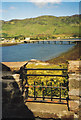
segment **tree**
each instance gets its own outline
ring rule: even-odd
[[[6,38],[8,35],[7,33],[2,33],[2,37]]]

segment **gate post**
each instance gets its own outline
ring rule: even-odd
[[[72,111],[80,116],[78,117],[81,118],[81,61],[69,61],[68,64],[69,62],[68,66],[68,70],[69,82],[69,105],[70,111]]]

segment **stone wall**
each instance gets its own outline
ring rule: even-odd
[[[25,104],[24,102],[24,98],[23,97],[20,89],[19,86],[16,81],[14,77],[14,72],[13,74],[10,70],[9,72],[8,69],[5,69],[5,72],[3,69],[2,74],[2,114],[1,118],[2,120],[7,119],[12,120],[13,118],[13,120],[21,118],[20,119],[22,120],[26,118],[27,120],[27,118],[30,119],[32,118],[34,120],[34,116],[33,114],[28,108]],[[17,80],[19,78],[19,74],[18,76],[17,74],[18,77],[16,77]]]
[[[2,75],[2,65],[0,63],[0,120],[1,120],[2,116],[2,77],[1,79]]]
[[[69,82],[69,97],[70,101],[69,99],[69,105],[70,111],[72,111],[77,114],[79,115],[79,119],[81,120],[81,61],[69,61],[68,68]]]
[[[41,114],[43,118],[43,114],[47,116],[44,117],[48,117],[52,118],[51,114],[50,113],[52,112],[50,110],[49,114],[51,115],[48,115],[46,112],[46,115],[43,111],[42,115],[40,111],[35,111],[34,107],[33,106],[34,102],[33,105],[31,102],[31,110],[29,110],[30,106],[29,105],[28,107],[29,103],[25,105],[24,100],[24,94],[22,97],[22,91],[20,75],[21,74],[13,73],[7,69],[8,70],[3,71],[2,78],[3,78],[2,82],[2,86],[3,100],[2,99],[3,104],[2,105],[3,109],[2,114],[2,118],[17,118],[15,117],[20,118],[18,117],[23,118],[23,117],[25,118],[32,117],[34,120],[34,117],[40,117]],[[81,120],[81,110],[80,112],[81,107],[79,106],[81,106],[80,102],[81,98],[81,61],[69,61],[68,67],[69,83],[69,96],[70,100],[69,101],[69,105],[70,111],[64,111],[61,113],[58,111],[59,112],[58,117],[62,118],[63,120],[62,116],[63,117],[65,116],[64,120],[68,117],[68,120],[70,120],[70,116],[72,116],[71,120],[74,120],[75,117],[77,118],[76,115],[78,114],[80,119],[78,120]],[[52,105],[52,109],[55,109],[55,107],[56,106]],[[47,104],[43,104],[44,105],[40,108],[44,108],[44,107]],[[54,114],[56,115],[57,114],[53,113],[52,114],[55,119]],[[46,111],[49,107],[46,106]],[[36,102],[35,108],[37,109],[36,107],[37,103]],[[57,107],[59,110],[58,104]],[[42,106],[43,105],[42,104],[40,104],[41,106]],[[59,107],[65,106],[63,105]],[[38,112],[40,113],[38,116]],[[32,110],[33,108],[34,110],[34,111]],[[75,112],[75,116],[74,115]],[[42,109],[41,110],[42,112]],[[34,113],[36,114],[33,114]]]

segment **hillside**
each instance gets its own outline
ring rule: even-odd
[[[22,35],[26,37],[31,36],[36,36],[40,34],[47,35],[57,35],[55,36],[61,35],[74,36],[72,35],[78,36],[79,30],[79,24],[81,27],[81,15],[75,15],[71,16],[60,17],[50,16],[40,16],[36,18],[32,18],[20,20],[14,19],[15,20],[5,21],[1,21],[2,23],[2,34],[3,38],[6,34],[7,37],[11,37],[15,36]],[[0,32],[1,34],[1,30]]]

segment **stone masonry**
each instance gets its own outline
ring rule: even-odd
[[[78,114],[79,116],[79,120],[81,120],[81,109],[80,105],[81,106],[80,102],[81,98],[81,61],[69,61],[68,67],[69,83],[69,105],[70,111],[68,111],[67,106],[55,104],[51,104],[31,103],[24,103],[24,95],[22,95],[22,91],[20,75],[19,73],[15,73],[18,71],[12,72],[11,73],[10,69],[3,71],[2,78],[2,83],[3,101],[2,99],[3,104],[2,105],[3,109],[2,114],[2,118],[27,118],[31,116],[34,120],[36,118],[34,117],[43,118],[49,118],[66,120],[78,120]],[[19,69],[15,69],[18,70],[19,72]]]
[[[69,105],[70,111],[73,111],[74,113],[79,115],[79,120],[81,120],[81,61],[69,61],[68,69],[69,81],[69,97],[70,101],[69,99]]]

